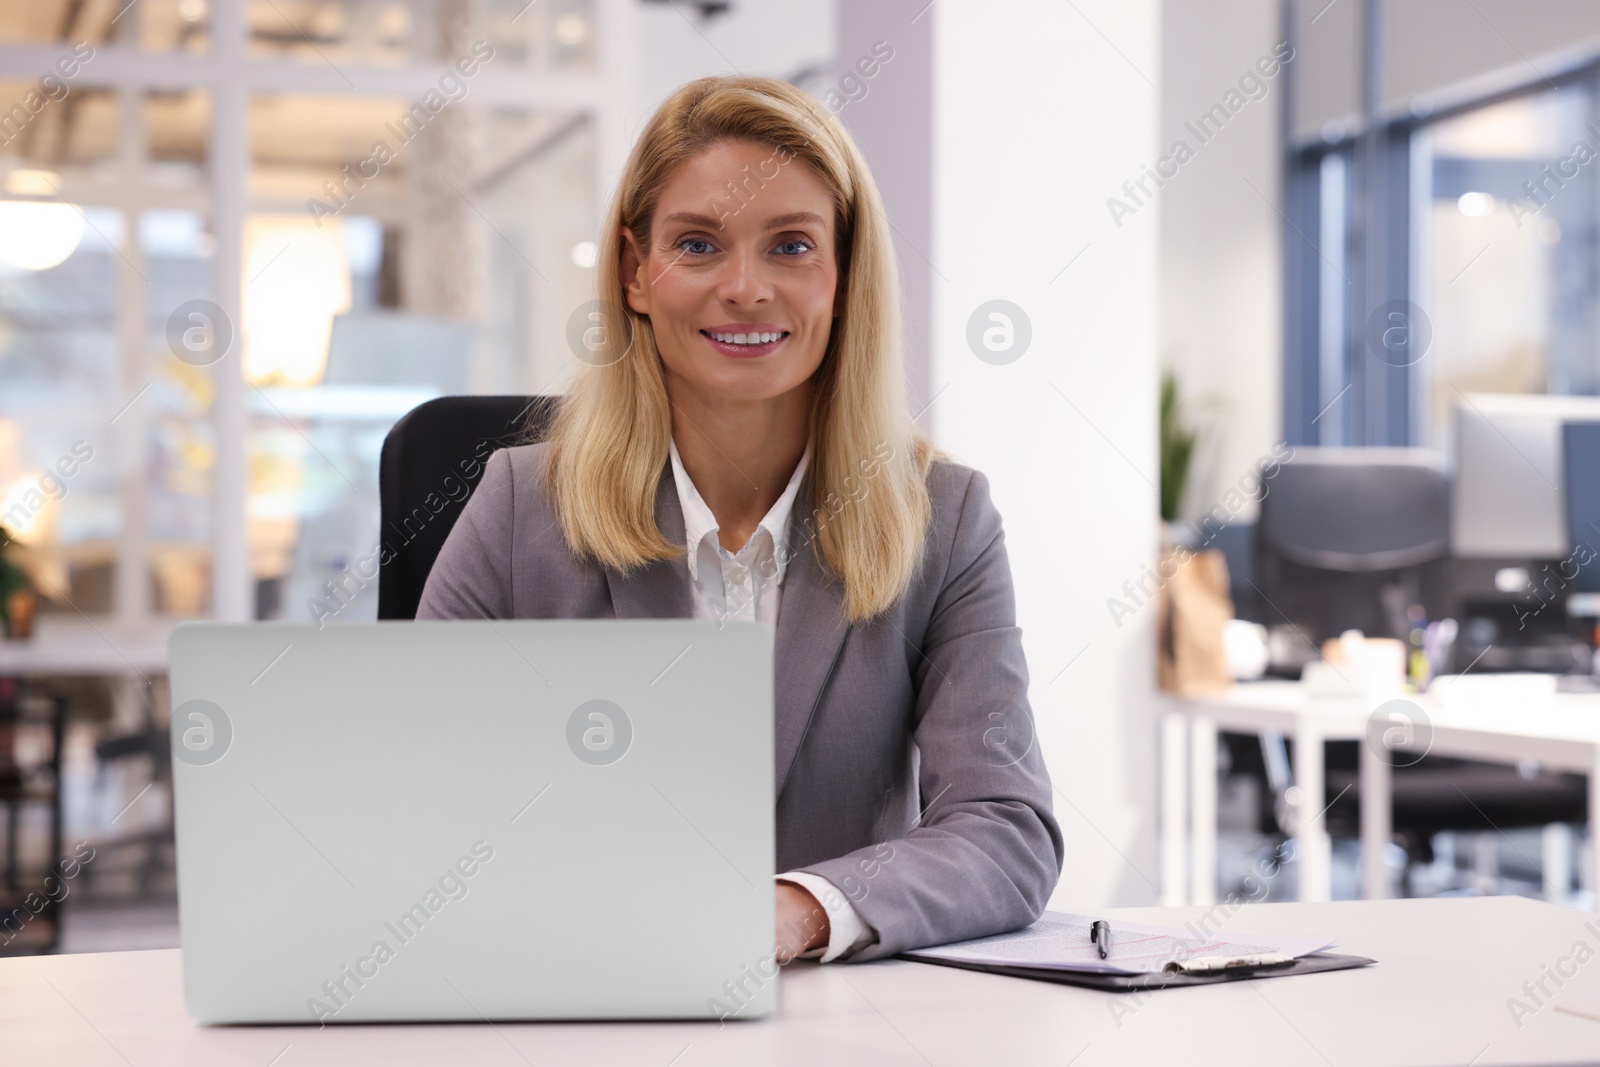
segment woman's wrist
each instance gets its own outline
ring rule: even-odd
[[[810,891],[796,883],[780,881],[776,883],[777,900],[776,915],[776,940],[779,963],[786,962],[813,950],[828,946],[831,934],[831,925],[827,911]]]

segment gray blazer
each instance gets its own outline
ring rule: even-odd
[[[812,502],[798,499],[790,523],[790,550],[775,637],[776,870],[813,872],[836,886],[878,936],[850,958],[863,961],[918,947],[987,935],[1025,925],[1039,916],[1060,874],[1064,843],[1051,809],[1052,788],[1035,737],[1003,531],[983,474],[954,463],[936,462],[927,478],[934,512],[923,563],[909,592],[886,613],[865,623],[845,625],[841,585],[807,541]],[[660,561],[626,576],[571,554],[543,490],[544,444],[496,451],[430,572],[417,618],[685,618],[693,615],[687,559]],[[683,517],[669,464],[663,471],[656,498],[656,521],[669,542],[685,541]]]

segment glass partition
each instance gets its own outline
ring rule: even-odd
[[[383,435],[406,411],[435,395],[558,391],[573,362],[563,343],[565,315],[585,298],[591,266],[572,252],[588,238],[592,150],[587,123],[565,115],[479,105],[465,92],[433,111],[398,97],[261,94],[251,99],[251,213],[244,230],[244,280],[241,331],[249,417],[247,446],[249,547],[259,616],[303,621],[376,617],[376,591],[371,561],[378,548],[378,465]]]
[[[0,44],[39,50],[39,69],[7,69],[0,80],[0,519],[17,537],[50,619],[140,631],[195,617],[312,619],[377,541],[377,461],[384,433],[411,406],[443,393],[559,393],[576,363],[566,345],[566,317],[590,296],[594,258],[597,88],[584,75],[595,68],[595,0],[250,0],[229,8],[208,0],[155,0],[110,4],[0,4]],[[337,604],[341,618],[373,617],[375,586]]]
[[[1599,297],[1593,264],[1598,184],[1590,160],[1600,151],[1600,140],[1586,128],[1590,95],[1583,87],[1567,87],[1481,108],[1421,129],[1416,136],[1422,193],[1419,197],[1417,267],[1433,332],[1431,349],[1418,366],[1423,379],[1422,441],[1436,448],[1448,448],[1449,414],[1463,392],[1520,393],[1594,392],[1600,383],[1600,360],[1591,329]]]

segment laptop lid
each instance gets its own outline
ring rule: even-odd
[[[774,1007],[773,636],[769,626],[677,620],[553,621],[516,620],[342,624],[183,624],[172,633],[170,653],[179,899],[187,1007],[200,1022],[336,1022],[377,1020],[681,1018],[764,1015]]]

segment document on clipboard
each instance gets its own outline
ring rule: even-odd
[[[1107,952],[1103,959],[1090,930],[1095,917],[1048,911],[1030,926],[1007,933],[902,953],[903,958],[980,969],[1019,969],[1107,975],[1145,975],[1229,970],[1260,970],[1289,963],[1332,947],[1332,940],[1310,937],[1292,937],[1209,931],[1193,924],[1183,927],[1159,926],[1112,921]]]

